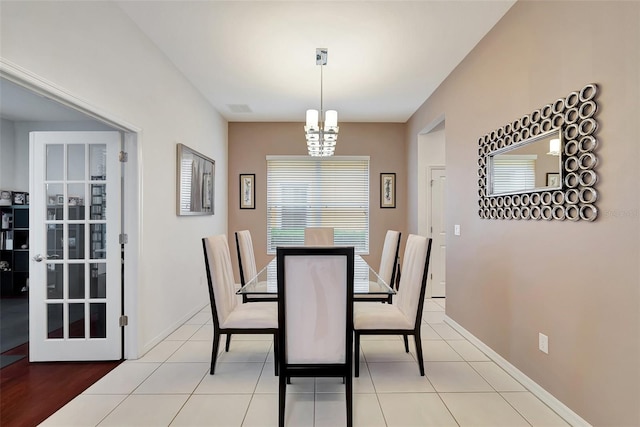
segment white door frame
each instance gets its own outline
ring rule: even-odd
[[[123,203],[124,209],[122,221],[123,233],[127,234],[128,242],[125,246],[124,281],[125,285],[123,290],[124,304],[124,312],[128,317],[128,327],[124,328],[124,341],[125,359],[137,359],[139,355],[138,336],[139,329],[138,312],[138,291],[137,287],[140,282],[140,274],[137,261],[140,257],[140,248],[139,241],[142,224],[140,213],[142,212],[141,201],[141,188],[142,178],[139,164],[141,145],[141,129],[113,115],[102,110],[71,94],[66,90],[7,60],[0,58],[0,76],[24,88],[89,116],[98,121],[124,132],[124,146],[128,153],[128,161],[123,164],[123,183],[125,178],[127,185],[123,185]]]

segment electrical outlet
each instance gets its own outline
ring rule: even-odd
[[[459,236],[460,234],[460,225],[456,224],[454,226],[454,235]]]
[[[548,337],[545,335],[541,333],[539,333],[539,350],[545,353],[546,354],[548,354]]]

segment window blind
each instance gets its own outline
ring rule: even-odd
[[[493,157],[493,194],[507,193],[512,192],[527,190],[535,188],[535,166],[536,156],[530,155],[501,155]]]
[[[280,157],[268,156],[267,161],[267,253],[274,254],[278,246],[295,245],[304,245],[304,227],[334,227],[334,245],[354,245],[356,253],[368,254],[369,248],[369,157],[344,157],[336,156],[328,158],[303,157],[293,156]]]

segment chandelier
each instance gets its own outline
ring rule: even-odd
[[[306,118],[305,133],[309,156],[316,156],[325,157],[334,155],[339,129],[337,122],[337,111],[333,110],[326,111],[324,123],[319,123],[319,119],[322,118],[323,110],[323,77],[322,72],[323,68],[327,63],[328,49],[324,48],[316,48],[316,65],[321,65],[320,80],[320,111],[312,109],[306,110]]]

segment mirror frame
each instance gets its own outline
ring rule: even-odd
[[[478,216],[483,219],[504,219],[594,221],[599,214],[595,203],[599,197],[595,187],[599,177],[595,171],[598,161],[595,152],[598,146],[597,132],[598,124],[596,119],[598,86],[594,83],[585,85],[580,91],[570,92],[568,95],[542,107],[480,137],[478,141],[478,197]],[[488,191],[490,180],[490,156],[511,146],[521,145],[556,129],[561,133],[561,188],[553,190],[537,189],[515,194],[490,195]]]
[[[214,215],[215,185],[215,161],[212,159],[190,148],[183,144],[177,143],[177,161],[176,180],[177,184],[176,193],[176,213],[180,216],[207,215]],[[191,190],[193,187],[193,181],[183,182],[183,160],[187,155],[191,155],[200,163],[204,165],[210,165],[211,173],[201,172],[195,178],[196,184],[202,190],[194,195]],[[186,192],[189,192],[189,208],[182,205],[181,201]],[[200,198],[195,196],[200,194]]]

